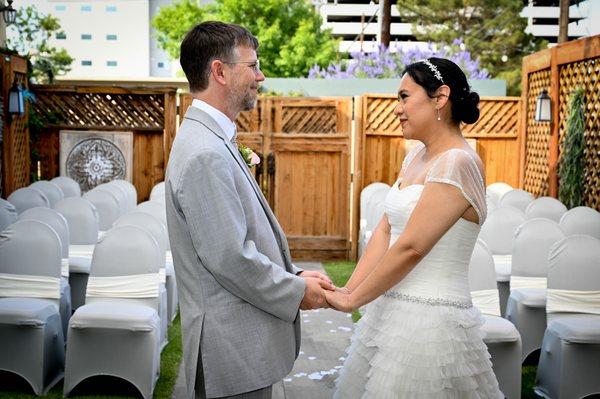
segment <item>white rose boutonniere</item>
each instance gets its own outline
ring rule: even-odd
[[[261,160],[260,159],[260,158],[251,148],[247,147],[240,143],[238,143],[238,149],[241,155],[248,167],[252,167],[259,164]]]

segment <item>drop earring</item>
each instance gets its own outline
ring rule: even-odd
[[[437,111],[437,120],[440,121],[441,121],[440,111],[439,107],[436,107]]]

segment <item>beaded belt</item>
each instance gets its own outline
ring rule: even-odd
[[[448,306],[460,308],[464,309],[468,309],[473,306],[471,302],[455,301],[447,299],[439,298],[430,298],[422,297],[400,293],[396,291],[388,291],[383,294],[383,296],[399,300],[420,303],[433,306]]]

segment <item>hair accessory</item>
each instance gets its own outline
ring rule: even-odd
[[[443,84],[444,84],[444,81],[442,76],[440,72],[436,66],[427,59],[426,59],[419,61],[425,64],[439,81]]]

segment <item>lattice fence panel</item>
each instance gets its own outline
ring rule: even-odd
[[[13,152],[12,157],[13,171],[13,188],[16,189],[27,186],[30,180],[30,154],[27,116],[12,117],[9,139],[12,140],[12,144]],[[26,75],[22,73],[15,73],[15,81],[25,87],[27,86],[27,82]]]
[[[260,109],[261,105],[260,101],[253,110],[241,112],[238,116],[236,120],[237,130],[239,132],[258,132],[260,129]]]
[[[584,152],[584,205],[600,210],[600,58],[593,58],[583,61],[564,65],[560,67],[559,118],[560,152],[563,153],[563,146],[567,131],[567,122],[570,110],[570,95],[575,89],[582,87],[585,91],[585,138],[586,144]]]
[[[364,122],[364,127],[366,134],[378,133],[379,134],[396,134],[401,132],[401,128],[399,119],[393,112],[397,102],[397,98],[367,97],[367,102],[366,106],[367,110]]]
[[[460,127],[463,133],[467,138],[471,135],[484,136],[511,136],[516,137],[517,135],[519,116],[519,109],[520,103],[518,99],[506,101],[504,100],[482,99],[479,104],[480,116],[479,120],[474,124],[468,125],[464,124]]]
[[[323,105],[315,106],[296,106],[292,104],[284,104],[282,108],[281,123],[281,131],[285,133],[295,134],[302,133],[336,133],[337,129],[337,109],[335,105],[327,106]]]
[[[163,129],[164,123],[164,93],[152,94],[92,93],[86,93],[67,91],[46,91],[42,89],[35,89],[36,100],[33,108],[37,114],[46,125],[59,125],[65,127],[82,128],[115,127],[133,129]]]
[[[551,74],[550,69],[545,69],[533,73],[529,75],[529,90],[527,100],[527,112],[526,117],[528,121],[526,135],[525,168],[524,185],[524,189],[530,192],[536,196],[543,196],[548,195],[549,185],[549,160],[551,129],[549,122],[535,123],[534,119],[537,97],[544,89],[549,91]]]
[[[463,124],[460,128],[466,137],[475,136],[479,137],[484,136],[507,136],[516,137],[517,135],[519,112],[519,101],[517,98],[510,100],[500,100],[483,98],[479,103],[480,115],[479,120],[474,124],[469,125]],[[390,97],[367,97],[367,110],[365,120],[365,130],[367,134],[396,134],[401,133],[401,128],[398,117],[393,112],[396,106],[397,102],[396,98]]]

